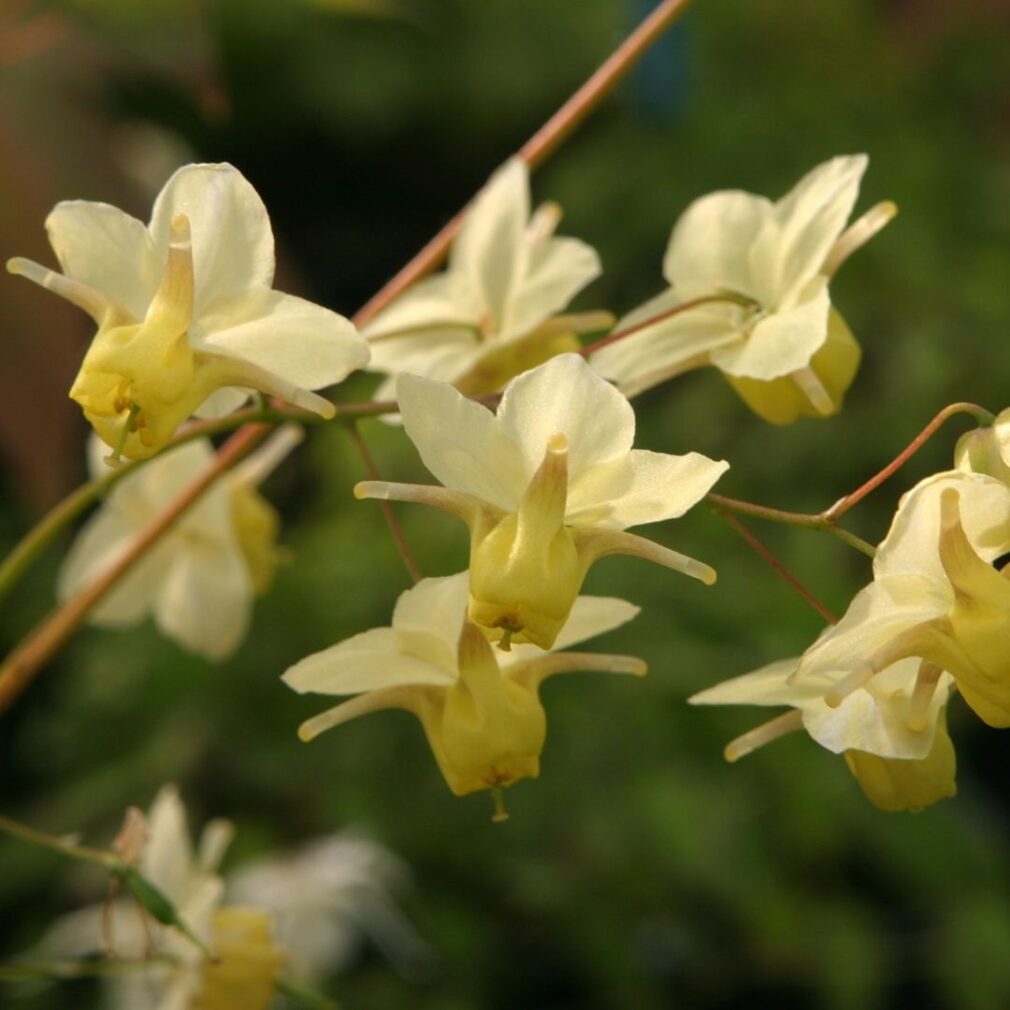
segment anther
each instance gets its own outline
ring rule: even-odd
[[[122,425],[114,448],[111,454],[104,457],[104,462],[111,467],[116,467],[120,464],[123,451],[130,434],[141,426],[137,421],[141,409],[138,404],[132,403],[129,408],[129,412]]]

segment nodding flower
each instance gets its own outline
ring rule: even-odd
[[[87,311],[99,328],[70,391],[101,438],[113,450],[109,459],[150,457],[166,444],[181,424],[193,414],[216,415],[234,410],[255,390],[327,417],[334,415],[333,404],[311,391],[334,384],[368,361],[368,346],[348,320],[308,301],[272,290],[275,248],[266,209],[250,183],[231,165],[190,165],[176,171],[158,196],[149,226],[107,204],[78,201],[59,203],[45,223],[62,274],[20,257],[8,261],[7,269],[36,283]]]

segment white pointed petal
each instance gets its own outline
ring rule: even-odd
[[[663,275],[684,299],[725,289],[746,295],[755,295],[747,255],[749,249],[762,229],[772,216],[772,203],[765,198],[737,190],[714,192],[693,202],[682,215],[673,230],[663,263]]]
[[[207,873],[212,873],[216,872],[226,853],[234,837],[236,827],[232,821],[222,818],[216,818],[207,823],[201,833],[198,856],[198,864],[201,871]]]
[[[535,248],[529,257],[525,274],[516,288],[500,327],[503,334],[514,335],[526,334],[550,316],[564,309],[576,294],[600,274],[601,266],[597,252],[585,243],[573,238],[552,238]]]
[[[364,367],[369,357],[368,345],[350,321],[334,312],[297,297],[259,287],[215,305],[212,311],[198,319],[190,330],[190,340],[195,349],[224,354],[248,361],[304,389],[319,389],[340,382],[353,370]]]
[[[868,163],[867,155],[835,157],[816,167],[800,180],[791,192],[776,203],[774,214],[779,231],[774,252],[757,247],[751,252],[754,258],[765,256],[777,261],[775,267],[783,297],[787,289],[794,290],[822,270],[829,253],[842,232],[855,204],[861,179]]]
[[[448,685],[454,680],[436,666],[398,651],[397,637],[392,628],[376,628],[362,633],[303,659],[288,669],[281,677],[287,685],[300,693],[343,695],[413,684]]]
[[[156,250],[164,255],[167,249],[172,216],[186,214],[192,230],[195,289],[194,314],[198,319],[218,299],[236,296],[253,287],[271,287],[274,269],[274,242],[266,208],[255,190],[239,171],[229,164],[196,164],[180,168],[168,181],[155,201],[150,228]]]
[[[91,519],[82,530],[64,561],[58,578],[57,593],[60,600],[65,601],[90,585],[120,558],[130,546],[138,532],[137,528],[125,523],[123,518],[110,510],[103,510]],[[88,618],[93,624],[114,627],[127,626],[141,621],[151,610],[159,585],[167,552],[163,549],[153,551],[134,566],[92,610]]]
[[[787,681],[796,670],[800,659],[795,657],[774,662],[750,673],[721,682],[690,697],[688,703],[703,705],[744,704],[766,706],[787,706],[797,707],[805,703],[811,696],[808,688],[791,686]]]
[[[50,242],[65,274],[101,292],[130,312],[137,319],[143,319],[159,283],[164,266],[156,254],[146,227],[142,222],[108,204],[83,201],[67,201],[57,204],[45,221]]]
[[[928,708],[924,729],[913,730],[909,724],[909,701],[920,663],[915,657],[893,664],[871,681],[866,689],[860,689],[847,696],[837,708],[831,708],[824,702],[813,703],[804,712],[804,723],[808,731],[817,742],[834,753],[857,750],[885,757],[908,759],[923,759],[931,749],[941,708],[947,701],[953,679],[946,673],[934,692]]]
[[[725,302],[705,304],[665,318],[600,349],[589,358],[591,366],[605,377],[615,380],[627,396],[634,395],[689,368],[705,363],[710,351],[743,341],[742,307]],[[659,316],[681,303],[680,297],[671,289],[657,296],[617,322],[613,332],[620,332]]]
[[[825,279],[819,278],[813,285],[808,297],[790,310],[771,313],[756,324],[745,342],[715,349],[711,353],[712,363],[730,375],[763,380],[774,379],[806,367],[827,338],[830,302]]]
[[[145,956],[146,937],[142,922],[132,901],[121,901],[114,902],[107,910],[104,903],[94,904],[59,918],[29,953],[32,958],[45,959],[81,959],[102,951],[106,923],[114,939],[116,956],[123,958],[140,958]]]
[[[467,370],[473,357],[484,352],[474,329],[467,327],[448,327],[403,334],[370,342],[371,358],[367,366],[369,371],[387,372],[393,375],[404,372],[449,382]],[[388,397],[376,395],[376,399],[394,398],[391,390]]]
[[[184,898],[193,870],[193,854],[185,809],[176,787],[170,784],[160,789],[147,815],[148,829],[148,839],[143,851],[140,863],[140,870],[175,903]]]
[[[362,334],[379,348],[391,339],[390,334],[404,334],[420,328],[430,332],[449,324],[475,329],[480,321],[480,305],[455,274],[443,273],[421,279],[395,300],[391,305],[363,327]]]
[[[249,573],[238,549],[224,544],[191,543],[179,550],[165,577],[155,605],[155,618],[162,631],[185,648],[213,660],[221,660],[233,652],[245,634],[249,623],[253,592]]]
[[[566,520],[572,525],[590,525],[617,530],[641,524],[679,517],[705,496],[730,465],[724,461],[714,461],[699,453],[675,455],[633,449],[626,457],[595,466],[584,472],[571,486]]]
[[[404,632],[422,632],[438,640],[444,646],[446,659],[435,664],[445,670],[455,670],[457,650],[469,599],[469,582],[468,571],[447,577],[424,579],[400,595],[394,608],[392,625],[399,636]]]
[[[483,293],[483,310],[490,313],[493,328],[499,329],[510,297],[516,285],[521,267],[520,250],[530,213],[528,170],[522,159],[512,158],[494,174],[469,207],[450,254],[450,270],[466,277],[472,286]]]
[[[201,419],[216,419],[224,417],[234,412],[246,403],[255,391],[248,388],[241,388],[232,386],[218,389],[207,398],[194,412],[195,417]]]
[[[578,354],[563,354],[515,378],[506,389],[498,410],[498,421],[503,431],[520,447],[526,471],[531,477],[542,461],[548,442],[556,434],[564,434],[568,444],[569,481],[574,482],[582,471],[595,464],[624,455],[630,450],[634,439],[635,419],[633,410],[625,397],[610,384],[593,371]]]
[[[970,543],[984,560],[991,561],[1003,552],[1010,535],[1010,489],[1001,481],[979,474],[969,474],[952,471],[934,475],[922,481],[902,497],[890,530],[880,545],[873,565],[876,577],[904,572],[920,574],[938,585],[947,585],[948,581],[939,558],[940,518],[940,497],[946,489],[958,491],[962,523]]]
[[[930,581],[917,576],[900,574],[879,578],[859,592],[840,621],[824,633],[805,653],[796,675],[797,683],[809,677],[824,679],[833,684],[864,665],[880,650],[911,629],[946,615],[950,604]]]
[[[636,617],[640,610],[638,606],[617,598],[586,596],[581,596],[576,599],[568,619],[556,639],[551,651],[558,651],[610,631],[619,627]]]
[[[506,511],[515,511],[532,469],[527,472],[519,448],[488,409],[466,398],[450,385],[410,375],[400,375],[397,385],[397,395],[404,426],[427,468],[445,487],[472,495]]]

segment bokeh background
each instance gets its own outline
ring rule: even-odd
[[[684,699],[702,687],[804,649],[822,623],[707,507],[647,533],[718,565],[721,580],[711,589],[627,558],[595,566],[587,590],[635,600],[642,616],[593,647],[642,655],[652,668],[646,681],[588,675],[550,682],[544,692],[550,725],[541,778],[508,791],[509,823],[493,826],[486,795],[456,800],[443,784],[415,719],[403,713],[378,714],[301,745],[294,729],[320,702],[295,696],[277,678],[298,657],[387,620],[407,580],[375,506],[350,497],[362,465],[340,429],[318,427],[266,488],[283,513],[291,560],[261,602],[247,643],[220,667],[187,655],[152,629],[82,632],[0,724],[1,809],[30,823],[108,843],[127,804],[147,805],[162,782],[179,782],[197,825],[210,816],[233,817],[239,829],[230,864],[353,824],[390,847],[413,868],[414,886],[403,905],[436,957],[404,977],[368,943],[329,989],[350,1010],[657,1010],[661,1008],[999,1008],[1010,1004],[1010,736],[985,728],[955,700],[950,724],[959,756],[959,796],[920,814],[886,815],[869,806],[841,762],[799,734],[728,767],[721,746],[763,717],[757,710],[691,710]],[[812,166],[837,153],[871,154],[860,207],[892,197],[902,214],[837,277],[832,295],[865,349],[864,365],[841,416],[776,429],[751,416],[714,371],[694,373],[637,400],[641,447],[729,458],[723,493],[800,511],[824,508],[886,463],[946,402],[969,399],[998,411],[1010,398],[1010,9],[1002,0],[701,1],[534,180],[534,194],[565,206],[564,231],[598,248],[607,272],[577,303],[623,312],[662,287],[659,266],[672,222],[693,197],[730,186],[778,197]],[[4,0],[0,8],[0,253],[51,261],[41,222],[58,198],[106,199],[146,219],[154,192],[180,162],[229,160],[250,178],[269,206],[279,247],[279,284],[350,315],[554,109],[653,5],[640,0]],[[0,449],[3,459],[0,547],[6,549],[83,476],[84,421],[65,395],[91,333],[83,315],[23,282],[0,278]],[[55,916],[101,894],[103,884],[40,850],[0,839],[0,953],[10,959],[35,942]],[[839,613],[869,575],[866,559],[821,533],[751,525],[797,574]],[[405,531],[426,574],[451,574],[467,563],[463,528],[429,510],[401,508]],[[900,491],[949,463],[958,420],[850,518],[853,529],[876,542]],[[0,636],[8,649],[53,605],[53,580],[69,537],[49,551],[3,609]],[[81,982],[40,991],[0,983],[0,1006],[97,1008],[98,988]],[[387,477],[427,479],[403,433],[373,421],[363,429]],[[358,375],[336,393],[346,401],[369,396],[376,379]]]

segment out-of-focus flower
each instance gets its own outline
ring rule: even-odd
[[[238,646],[248,627],[253,596],[269,587],[277,560],[278,514],[255,488],[302,436],[299,428],[292,426],[281,429],[259,450],[205,492],[152,549],[143,556],[90,613],[92,623],[111,627],[135,624],[151,613],[163,633],[188,649],[216,661],[224,658]],[[146,464],[114,485],[102,507],[85,525],[64,561],[57,586],[60,599],[67,599],[91,583],[119,559],[143,529],[213,461],[213,447],[206,439],[185,444]],[[89,446],[89,461],[93,474],[102,472],[103,445],[94,437]]]
[[[274,242],[265,206],[247,180],[232,165],[187,165],[172,176],[156,199],[149,227],[111,205],[82,201],[60,202],[46,220],[46,228],[63,273],[56,273],[24,258],[10,259],[8,269],[40,284],[86,311],[100,327],[70,392],[113,453],[141,459],[156,453],[192,413],[223,414],[240,405],[254,389],[330,417],[334,406],[309,390],[332,385],[368,361],[368,346],[347,319],[302,299],[273,291]]]
[[[558,673],[588,670],[644,675],[646,665],[633,657],[544,651],[532,645],[518,645],[507,653],[495,653],[479,630],[465,618],[468,589],[466,572],[451,577],[426,579],[400,596],[393,614],[392,626],[372,629],[298,662],[283,675],[286,683],[298,692],[358,696],[304,722],[298,734],[307,741],[328,729],[368,713],[387,708],[405,709],[419,717],[434,755],[451,790],[458,795],[508,785],[526,777],[538,777],[547,719],[537,692],[543,680]],[[579,597],[554,643],[557,650],[617,627],[634,617],[638,608],[618,599]]]
[[[274,921],[278,941],[288,955],[288,971],[298,980],[313,984],[345,968],[356,952],[362,936],[367,936],[395,967],[408,976],[416,973],[431,960],[430,952],[394,900],[396,895],[406,890],[410,880],[409,869],[388,850],[365,837],[349,831],[311,841],[297,850],[246,864],[227,878],[226,900],[270,911]]]
[[[783,660],[698,693],[688,700],[695,704],[743,704],[790,707],[790,711],[741,736],[726,748],[726,759],[733,761],[786,734],[804,728],[817,743],[834,753],[845,755],[846,763],[870,800],[883,810],[918,810],[955,793],[956,759],[946,727],[945,706],[954,687],[953,677],[928,664],[908,657],[885,668],[864,689],[849,694],[834,708],[824,698],[843,675],[824,662],[797,677],[800,659]]]
[[[624,396],[593,372],[579,356],[566,353],[516,378],[507,387],[496,415],[447,384],[411,375],[401,375],[397,389],[403,423],[427,467],[445,487],[368,481],[355,486],[356,497],[420,502],[445,510],[466,522],[471,533],[469,618],[507,649],[511,642],[531,642],[549,649],[565,622],[591,563],[608,554],[629,554],[662,564],[711,584],[716,578],[711,567],[623,530],[631,526],[680,516],[706,494],[728,465],[695,453],[678,456],[633,449],[635,414]]]
[[[310,984],[345,965],[359,933],[367,933],[394,962],[408,969],[428,958],[428,951],[392,900],[391,891],[404,885],[408,872],[388,851],[363,838],[340,834],[317,840],[291,855],[255,862],[231,876],[226,884],[217,870],[233,835],[231,823],[217,819],[206,825],[196,854],[191,845],[184,808],[174,786],[164,786],[146,817],[133,810],[116,844],[122,858],[131,863],[172,902],[182,921],[215,953],[217,961],[206,960],[199,948],[178,932],[158,926],[132,899],[85,908],[60,920],[41,941],[34,954],[50,957],[81,957],[108,950],[123,959],[166,958],[108,976],[110,1006],[116,1010],[265,1010],[272,1003],[280,973]]]
[[[109,947],[121,958],[138,959],[160,954],[172,959],[172,963],[156,962],[145,968],[114,974],[107,979],[111,1006],[118,1010],[196,1010],[204,981],[205,958],[199,948],[176,931],[161,926],[149,918],[133,900],[121,900],[112,905],[87,907],[60,920],[41,941],[37,951],[53,957],[81,957]],[[162,787],[146,818],[146,838],[139,849],[138,870],[172,902],[183,922],[213,950],[219,938],[217,929],[224,886],[217,870],[233,835],[231,823],[217,819],[207,824],[195,853],[190,839],[185,810],[174,786]],[[199,1003],[201,1010],[231,1010],[233,1004],[221,1000]],[[277,971],[276,949],[267,949],[266,959]],[[242,1009],[257,1010],[267,1007],[267,1001],[247,1003]]]
[[[1010,487],[985,475],[949,471],[924,479],[902,498],[889,533],[879,547],[874,560],[874,581],[856,596],[843,618],[806,652],[796,677],[797,683],[810,673],[829,668],[841,677],[826,697],[829,704],[839,704],[850,694],[869,684],[891,665],[910,656],[924,661],[923,670],[935,668],[949,672],[967,703],[989,726],[1010,726],[1010,581],[1006,579],[1005,557],[1010,547]],[[931,675],[923,672],[926,693]]]
[[[405,372],[450,382],[470,396],[498,390],[511,378],[561,352],[579,349],[578,332],[608,328],[613,319],[606,313],[555,315],[601,271],[596,252],[579,240],[553,236],[561,215],[557,204],[543,204],[531,216],[528,171],[524,162],[515,157],[499,169],[469,207],[453,246],[447,271],[417,283],[363,329],[373,351],[369,368],[389,375],[376,394],[379,400],[393,396],[396,375]]]
[[[692,203],[675,225],[664,261],[663,274],[672,287],[617,323],[617,331],[636,326],[685,302],[714,296],[722,298],[673,315],[595,352],[591,364],[631,396],[688,369],[713,364],[758,415],[775,424],[789,424],[801,415],[830,415],[837,411],[858,367],[861,352],[841,316],[831,306],[827,284],[843,261],[881,229],[897,213],[893,203],[881,202],[845,229],[868,158],[864,155],[833,158],[808,173],[786,196],[774,203],[763,197],[736,190],[715,192]]]

